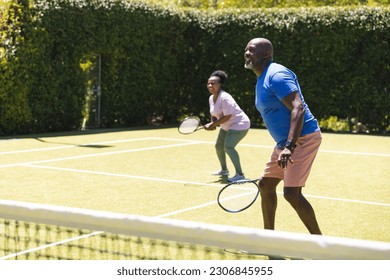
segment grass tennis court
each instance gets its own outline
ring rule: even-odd
[[[260,199],[250,208],[242,213],[230,214],[221,210],[216,203],[217,192],[227,183],[209,174],[219,168],[214,149],[216,132],[199,131],[191,135],[180,135],[175,127],[161,128],[136,128],[124,130],[91,130],[77,133],[36,135],[10,139],[0,138],[0,199],[59,205],[90,209],[229,225],[262,228]],[[390,182],[390,138],[378,136],[330,134],[324,133],[322,145],[304,193],[315,209],[322,232],[326,235],[390,242],[390,191],[388,186]],[[259,177],[274,144],[267,131],[262,129],[251,129],[248,135],[238,146],[242,164],[246,177],[251,178]],[[280,195],[276,219],[276,230],[292,232],[308,232],[294,211]],[[282,188],[280,184],[278,190],[281,195]]]

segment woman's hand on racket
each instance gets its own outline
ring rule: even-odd
[[[212,131],[212,130],[216,130],[216,127],[214,123],[212,122],[209,123],[205,125],[204,126],[205,130]]]
[[[226,115],[217,120],[217,118],[212,116],[212,122],[209,123],[204,126],[205,130],[215,130],[217,126],[221,125],[221,124],[226,122],[230,119],[232,115]]]

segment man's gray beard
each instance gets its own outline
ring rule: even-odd
[[[251,70],[253,70],[253,64],[251,63],[247,63],[249,64],[245,63],[244,66],[244,68]]]

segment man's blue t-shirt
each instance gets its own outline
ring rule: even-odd
[[[280,101],[286,96],[295,91],[299,92],[304,108],[306,109],[304,119],[303,127],[300,136],[306,135],[316,131],[320,130],[317,120],[313,116],[304,100],[296,75],[289,69],[279,64],[271,62],[258,79],[256,86],[256,97],[255,104],[257,109],[261,114],[264,122],[271,135],[276,142],[278,147],[281,148],[285,146],[290,128],[291,111]]]

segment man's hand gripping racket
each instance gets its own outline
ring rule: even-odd
[[[237,213],[247,209],[255,202],[259,195],[260,191],[257,183],[259,179],[253,180],[242,180],[234,182],[228,184],[220,190],[217,199],[219,206],[224,210],[230,213]]]

